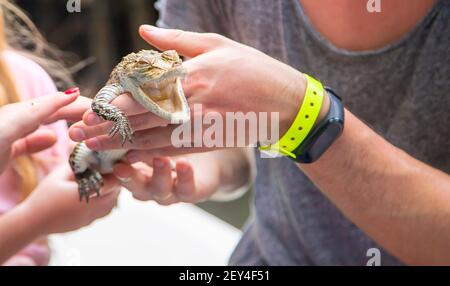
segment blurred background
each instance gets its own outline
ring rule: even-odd
[[[16,0],[15,3],[26,12],[50,44],[65,52],[65,58],[69,66],[78,66],[74,77],[84,96],[92,97],[106,82],[112,69],[120,60],[123,56],[131,52],[149,48],[149,45],[140,38],[137,32],[139,25],[146,23],[155,24],[158,17],[158,13],[154,6],[156,1],[150,0],[81,0],[81,12],[67,12],[67,0]],[[194,218],[215,216],[238,229],[242,227],[249,214],[249,201],[252,193],[248,191],[245,196],[235,201],[224,203],[205,202],[199,205],[204,214],[181,206],[181,211],[185,213],[194,212]],[[70,242],[73,237],[68,238],[68,245],[80,245],[91,239],[93,235],[99,232],[89,229],[76,238],[74,242]],[[237,242],[236,238],[238,234],[234,232],[222,234],[216,230],[217,235],[230,235],[226,252],[231,251],[233,245]],[[103,228],[113,233],[117,226],[118,221],[124,221],[117,218],[117,220],[105,222]],[[148,208],[157,213],[144,213],[150,211],[143,208],[141,215],[157,215],[159,207],[153,205]],[[127,208],[129,214],[121,216],[130,219],[137,214]],[[161,210],[166,217],[174,213]],[[125,199],[126,204],[132,204],[129,199]],[[98,261],[99,265],[105,261]],[[217,261],[211,261],[214,265]],[[179,208],[175,207],[176,212]]]
[[[158,17],[158,13],[154,7],[155,0],[80,0],[81,12],[67,12],[67,0],[18,0],[14,2],[25,10],[39,29],[49,42],[64,51],[69,53],[70,64],[75,64],[75,61],[84,60],[88,65],[75,74],[75,78],[82,88],[90,90],[94,93],[105,83],[112,69],[123,56],[132,51],[148,48],[147,44],[137,35],[137,29],[141,23],[155,23]]]

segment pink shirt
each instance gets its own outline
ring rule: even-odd
[[[56,88],[52,80],[42,67],[33,61],[23,56],[11,51],[6,51],[2,53],[9,68],[19,94],[22,100],[26,100],[50,94],[56,92]],[[61,121],[53,124],[41,127],[55,131],[58,139],[57,143],[49,149],[33,155],[33,159],[38,163],[38,173],[40,178],[44,177],[53,168],[63,162],[67,161],[70,143],[67,133],[67,126],[65,122]],[[6,170],[0,175],[0,214],[7,212],[20,202],[20,177],[17,175],[12,166],[8,166]],[[22,264],[25,258],[30,260],[29,264],[35,264],[42,265],[48,263],[49,253],[47,246],[32,244],[20,253],[21,257],[18,263]],[[7,264],[14,264],[12,259]]]

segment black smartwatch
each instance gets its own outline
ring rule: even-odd
[[[310,132],[303,142],[294,150],[292,152],[297,158],[290,158],[299,163],[312,163],[319,159],[322,154],[329,148],[342,133],[344,126],[344,110],[341,98],[331,89],[328,87],[324,87],[330,99],[330,106],[329,111],[325,118],[312,130]]]

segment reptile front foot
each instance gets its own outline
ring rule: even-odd
[[[128,141],[133,144],[133,131],[130,124],[128,119],[124,114],[120,114],[115,118],[113,126],[109,133],[109,136],[113,137],[118,133],[121,135],[122,139],[122,146]]]
[[[75,177],[79,187],[79,197],[81,202],[84,197],[88,204],[90,196],[94,193],[98,196],[100,196],[100,190],[104,183],[101,174],[97,171],[93,169],[86,169],[83,173],[75,174]]]

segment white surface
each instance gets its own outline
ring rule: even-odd
[[[122,192],[119,199],[119,207],[115,209],[111,215],[75,232],[59,235],[53,235],[50,240],[53,251],[51,265],[225,265],[241,234],[239,230],[195,206],[187,204],[179,204],[167,207],[160,206],[153,202],[141,202],[134,200],[128,192]]]

